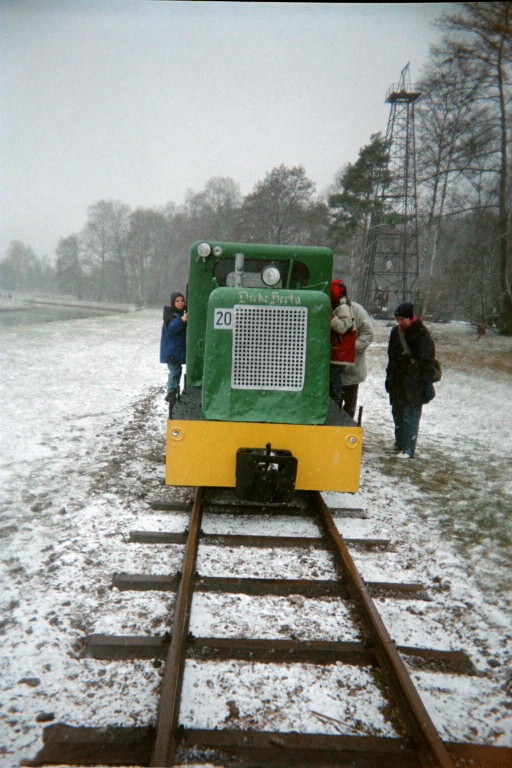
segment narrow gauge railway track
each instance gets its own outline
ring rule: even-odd
[[[280,514],[310,516],[319,525],[320,537],[252,536],[233,534],[204,534],[201,527],[204,513],[232,512],[240,503],[224,491],[198,488],[191,513],[189,527],[185,532],[131,532],[132,542],[185,545],[182,571],[172,576],[117,574],[112,584],[120,589],[176,591],[172,631],[164,637],[91,635],[86,640],[83,656],[99,659],[165,659],[156,727],[138,728],[110,727],[106,728],[76,727],[59,724],[45,727],[43,748],[30,765],[135,765],[168,766],[202,761],[217,765],[250,767],[333,766],[357,768],[400,768],[472,766],[476,768],[501,768],[510,765],[512,750],[466,744],[444,743],[432,722],[413,683],[404,660],[410,666],[470,675],[474,670],[468,657],[461,652],[395,646],[371,597],[383,595],[404,598],[424,595],[424,585],[413,583],[364,582],[356,567],[347,545],[369,549],[385,548],[390,542],[375,539],[345,540],[339,533],[333,517],[319,493],[296,493],[297,501],[278,510]],[[329,665],[339,663],[373,668],[378,689],[389,700],[397,737],[374,736],[370,722],[367,735],[305,733],[234,729],[193,729],[180,725],[180,710],[186,659],[287,664]],[[350,604],[362,640],[356,642],[210,637],[195,637],[188,631],[194,592],[218,592],[235,594],[342,598]],[[206,545],[275,548],[326,548],[333,558],[335,571],[331,580],[274,579],[203,577],[195,571],[199,548]],[[240,514],[262,513],[266,507],[244,505]]]

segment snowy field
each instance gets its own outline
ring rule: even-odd
[[[1,347],[2,613],[0,767],[12,768],[41,749],[41,730],[48,721],[80,725],[136,725],[154,722],[161,671],[150,662],[107,662],[79,659],[83,636],[92,632],[160,634],[168,627],[172,598],[162,593],[122,593],[109,587],[115,571],[166,573],[180,568],[182,548],[126,543],[129,530],[182,530],[186,516],[152,511],[148,503],[171,493],[162,486],[166,405],[163,400],[166,371],[158,362],[160,310],[145,310],[135,313],[2,329]],[[346,536],[372,535],[392,538],[392,552],[377,555],[354,553],[366,579],[384,572],[390,580],[423,581],[429,590],[430,601],[378,601],[396,644],[465,650],[478,670],[473,678],[418,672],[413,673],[429,712],[444,739],[512,746],[510,567],[512,341],[489,333],[478,342],[472,328],[457,323],[430,326],[445,370],[434,401],[424,409],[415,461],[395,460],[390,411],[383,385],[389,326],[378,320],[375,341],[367,353],[370,375],[359,391],[364,410],[365,444],[361,491],[355,498],[340,499],[365,508],[365,518],[339,518],[340,529]],[[393,727],[380,716],[379,702],[367,702],[367,671],[357,668],[304,666],[288,677],[288,699],[282,691],[280,667],[227,663],[220,682],[203,662],[186,666],[183,723],[211,724],[233,721],[259,723],[251,695],[261,689],[268,726],[337,733],[341,722],[359,722],[370,705],[378,733],[391,736]],[[298,618],[292,598],[262,600],[260,620],[250,614],[246,597],[202,595],[194,603],[191,630],[197,634],[229,635],[236,621],[241,635],[354,638],[341,602],[318,600],[318,608]],[[286,550],[274,557],[272,566],[296,577],[310,575],[314,554],[304,554],[296,564]],[[267,575],[270,568],[255,550],[234,567],[237,574]],[[194,698],[196,681],[206,680],[215,698],[215,707]],[[210,547],[199,567],[201,573],[214,572],[223,554]],[[350,691],[350,713],[331,691]],[[221,682],[235,686],[236,705]],[[287,536],[290,520],[274,521]],[[216,520],[205,521],[205,530],[216,530]],[[314,565],[321,579],[323,564]]]

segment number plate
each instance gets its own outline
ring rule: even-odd
[[[214,329],[231,330],[234,326],[234,315],[235,313],[234,308],[215,308],[214,313]]]

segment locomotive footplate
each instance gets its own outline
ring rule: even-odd
[[[264,502],[286,502],[291,500],[295,489],[298,461],[289,450],[273,450],[270,443],[267,443],[264,449],[258,448],[239,448],[236,457],[236,480],[235,493],[238,498],[251,501]]]

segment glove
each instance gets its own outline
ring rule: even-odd
[[[167,356],[166,359],[166,363],[169,364],[177,364],[178,362],[177,358],[174,356]]]

